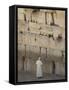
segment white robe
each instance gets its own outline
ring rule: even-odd
[[[43,76],[42,71],[42,62],[39,60],[37,60],[36,63],[36,77],[42,77]]]
[[[27,71],[30,71],[31,69],[30,65],[31,63],[29,59],[27,59]]]

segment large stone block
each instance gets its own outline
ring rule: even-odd
[[[45,13],[43,13],[39,11],[38,12],[32,13],[32,21],[35,22],[40,23],[44,23],[45,25]]]
[[[65,63],[63,62],[56,62],[55,65],[56,66],[55,73],[56,74],[65,76]]]
[[[45,64],[44,62],[43,68],[43,72],[47,73],[52,74],[52,62],[50,60],[48,63],[48,60]]]

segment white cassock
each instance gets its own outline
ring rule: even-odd
[[[40,59],[39,58],[36,62],[36,77],[42,77],[43,76],[42,69],[42,63]]]
[[[27,58],[27,71],[30,71],[31,70],[30,63],[31,63],[29,58],[28,60]]]

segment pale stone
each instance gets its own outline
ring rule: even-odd
[[[56,62],[55,65],[56,63],[55,67],[56,66],[55,70],[56,68],[55,73],[59,75],[63,75],[64,77],[65,73],[65,63],[61,62]]]
[[[46,54],[45,48],[46,49],[47,47],[47,55],[50,56],[61,57],[61,51],[64,51],[65,54],[65,12],[63,11],[56,10],[56,14],[53,14],[55,22],[56,25],[51,26],[52,21],[51,12],[55,13],[55,10],[46,10],[40,9],[40,11],[36,12],[33,13],[33,9],[24,8],[26,9],[19,8],[18,11],[18,50],[24,51],[25,49],[24,45],[28,46],[26,48],[27,53],[26,51],[27,57],[26,60],[24,64],[25,64],[24,66],[25,70],[29,71],[36,72],[36,59],[40,54],[40,46],[41,48],[41,54]],[[64,64],[65,60],[65,56],[64,59],[62,61],[58,60],[55,59],[55,66],[56,66],[55,70],[55,74],[64,75],[65,71],[65,65],[64,67],[65,63]],[[46,73],[52,73],[52,63],[51,58],[54,61],[51,57],[50,60],[45,63],[43,63],[44,65],[43,67],[43,71]],[[18,70],[21,70],[22,68],[22,64],[21,57],[17,58],[19,59],[18,64]],[[59,42],[58,43],[57,38],[59,34],[62,34],[62,40]],[[45,12],[47,12],[47,23],[46,25],[45,16]],[[49,33],[51,36],[53,33],[54,41],[53,38],[50,38],[48,37]],[[29,52],[30,50],[31,55],[31,59],[28,60],[29,56]],[[34,53],[38,54],[34,57],[33,53]],[[25,52],[22,53],[24,56]],[[22,34],[19,32],[23,32],[23,34]],[[42,36],[42,35],[46,35],[47,36]],[[26,17],[26,22],[25,20]]]

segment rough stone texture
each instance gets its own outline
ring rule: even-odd
[[[21,71],[23,68],[22,56],[25,56],[24,69],[26,71],[28,71],[36,73],[36,65],[35,63],[39,56],[41,55],[41,59],[43,63],[43,71],[44,73],[48,73],[52,74],[54,72],[56,74],[64,76],[65,74],[65,61],[64,57],[66,56],[62,56],[62,51],[63,51],[65,55],[65,12],[63,11],[55,10],[57,11],[53,10],[54,11],[50,10],[45,10],[39,9],[41,10],[36,9],[38,10],[30,9],[25,9],[19,8],[18,11],[18,71]],[[51,15],[51,12],[55,13],[53,14],[55,22],[55,24],[54,25],[50,25],[53,23]],[[59,37],[58,39],[58,35],[60,35],[63,37]],[[30,67],[29,68],[28,63],[30,63]],[[53,65],[53,61],[55,65],[54,67]],[[40,48],[41,46],[41,50],[40,52]],[[53,67],[55,68],[53,71]],[[26,49],[25,47],[26,44]],[[46,50],[47,47],[47,52]]]

